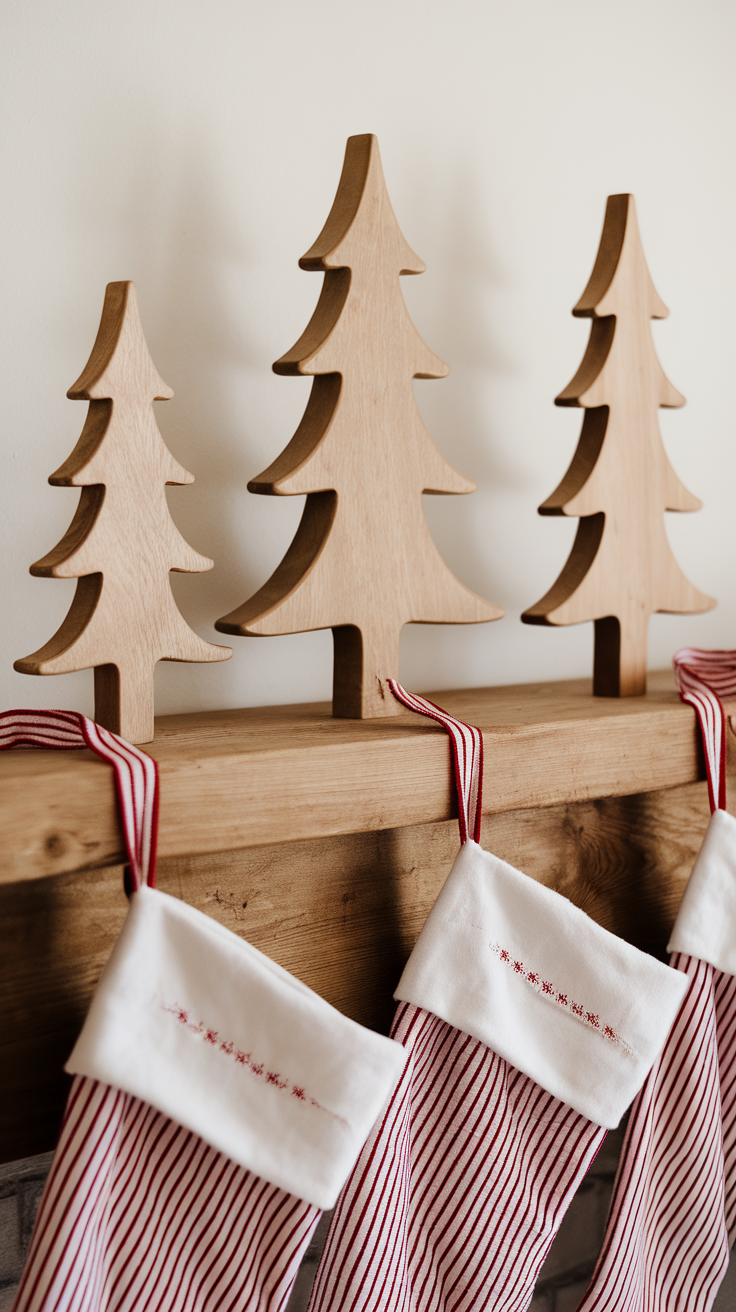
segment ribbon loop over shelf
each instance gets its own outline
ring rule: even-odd
[[[461,845],[471,838],[478,843],[480,839],[483,774],[483,741],[481,731],[477,728],[457,719],[425,698],[409,693],[395,680],[389,678],[388,683],[394,697],[409,710],[433,719],[447,731],[450,741],[458,803],[458,817]]]
[[[693,706],[697,714],[703,744],[711,810],[726,809],[726,760],[727,726],[721,698],[736,698],[736,651],[711,651],[693,648],[682,648],[675,653],[673,663],[681,700]]]
[[[117,799],[130,872],[131,887],[134,892],[144,883],[154,888],[158,829],[159,783],[157,762],[138,748],[78,712],[50,710],[15,710],[0,713],[0,751],[20,746],[42,749],[89,749],[113,766]]]

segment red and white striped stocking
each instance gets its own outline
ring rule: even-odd
[[[603,930],[567,900],[479,848],[483,747],[481,733],[391,682],[392,692],[406,707],[435,719],[450,733],[462,847],[405,970],[395,996],[400,1002],[391,1033],[408,1050],[409,1060],[383,1118],[370,1137],[339,1201],[315,1284],[309,1312],[522,1312],[530,1301],[537,1274],[575,1190],[610,1127],[616,1125],[661,1048],[687,987],[682,977]]]
[[[133,889],[128,916],[67,1069],[75,1075],[54,1160],[41,1203],[14,1312],[277,1312],[286,1305],[302,1256],[323,1208],[331,1206],[406,1059],[399,1046],[346,1020],[292,976],[215,922],[154,888],[158,798],[157,765],[150,757],[77,713],[37,711],[0,715],[0,747],[89,747],[113,766]]]
[[[726,722],[719,696],[736,696],[736,652],[707,652],[682,648],[674,658],[681,698],[695,707],[703,740],[712,816],[670,939],[670,965],[689,978],[689,990],[661,1057],[634,1103],[623,1147],[602,1252],[579,1312],[659,1312],[671,1309],[708,1312],[728,1266],[730,1248],[736,1237],[736,822],[725,810]]]
[[[259,1178],[212,1148],[199,1137],[144,1102],[96,1080],[78,1075],[74,1080],[51,1171],[38,1214],[31,1247],[13,1312],[97,1312],[102,1310],[194,1312],[203,1309],[282,1309],[288,1299],[303,1253],[320,1215],[320,1209]]]

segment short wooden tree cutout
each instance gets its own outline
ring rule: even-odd
[[[152,363],[140,322],[133,282],[108,283],[98,335],[86,368],[67,396],[90,401],[86,422],[73,453],[48,481],[54,486],[82,486],[81,497],[71,525],[61,542],[29,571],[39,577],[79,578],[72,606],[57,633],[39,651],[14,663],[16,671],[46,676],[95,667],[95,720],[134,743],[148,742],[154,737],[153,674],[156,661],[223,661],[232,654],[231,649],[206,642],[189,627],[176,607],[169,583],[169,571],[199,572],[211,569],[213,562],[193,551],[175,528],[166,503],[165,484],[191,484],[194,478],[174,460],[163,441],[153,415],[153,400],[173,397]]]
[[[635,696],[646,691],[647,631],[652,612],[689,613],[706,611],[717,604],[686,581],[672,554],[664,528],[664,512],[698,510],[701,504],[679,482],[665,454],[658,423],[658,407],[680,407],[685,401],[666,378],[655,353],[649,320],[669,315],[653,285],[642,250],[633,195],[609,196],[599,250],[591,278],[572,314],[593,319],[587,350],[576,376],[556,400],[556,405],[584,407],[585,415],[577,450],[560,486],[539,509],[539,514],[581,517],[571,554],[553,588],[521,617],[532,624],[562,625],[595,621],[594,693],[604,696]]]
[[[290,548],[270,579],[249,601],[217,622],[216,629],[232,634],[273,635],[331,627],[334,640],[333,715],[366,719],[394,714],[401,710],[385,684],[389,677],[399,677],[399,634],[405,622],[472,623],[498,619],[503,611],[470,592],[450,573],[433,543],[422,511],[421,493],[469,493],[475,487],[442,459],[422,422],[413,395],[411,378],[442,378],[450,371],[421,340],[409,317],[400,289],[399,274],[422,273],[425,267],[404,240],[389,202],[375,136],[350,137],[335,202],[320,236],[300,262],[302,268],[326,273],[318,305],[302,338],[273,367],[278,374],[315,376],[307,408],[293,439],[274,463],[248,486],[251,491],[271,495],[308,494],[302,519]]]

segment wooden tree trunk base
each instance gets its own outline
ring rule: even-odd
[[[94,674],[95,706],[95,721],[130,742],[138,744],[151,742],[154,738],[154,703],[152,670],[148,677],[131,678],[128,670],[121,671],[116,665],[107,664],[95,667]]]
[[[637,613],[622,623],[615,615],[595,620],[593,693],[597,696],[608,697],[644,696],[647,689],[647,637],[649,613]]]
[[[338,718],[359,719],[377,719],[401,713],[402,708],[393,696],[387,682],[389,678],[399,678],[399,647],[398,632],[396,637],[362,631],[352,624],[333,628],[334,654],[333,683],[333,716]]]

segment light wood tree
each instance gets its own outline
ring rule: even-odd
[[[422,510],[422,493],[469,493],[475,488],[440,456],[421,419],[412,390],[412,378],[443,378],[450,370],[421,340],[410,319],[400,290],[399,275],[423,273],[425,266],[407,244],[396,221],[386,189],[376,137],[364,135],[349,138],[336,199],[320,236],[299,263],[304,270],[324,271],[324,283],[315,313],[298,343],[272,367],[277,374],[314,376],[307,409],[292,441],[268,469],[247,485],[252,492],[274,495],[308,494],[294,542],[270,579],[249,601],[218,621],[215,628],[230,634],[273,635],[331,627],[334,640],[333,714],[357,719],[396,714],[401,709],[386,686],[388,677],[398,677],[400,631],[405,622],[472,623],[498,619],[504,612],[469,591],[451,574],[432,541]]]
[[[583,407],[585,414],[578,446],[566,475],[554,493],[539,508],[539,514],[581,517],[571,553],[556,583],[542,599],[521,616],[526,623],[561,625],[595,621],[594,693],[604,696],[640,695],[646,691],[648,625],[651,612],[690,613],[711,609],[716,603],[696,589],[681,573],[667,541],[663,512],[698,510],[701,503],[684,488],[668,461],[659,431],[658,408],[682,406],[685,402],[666,377],[657,358],[651,334],[650,319],[666,318],[668,311],[655,290],[642,250],[633,195],[609,196],[599,250],[590,280],[572,315],[593,319],[586,353],[574,379],[556,399],[556,405]]]
[[[38,651],[14,663],[17,671],[38,675],[58,674],[95,667],[95,720],[134,743],[149,742],[154,736],[153,672],[156,661],[225,661],[232,649],[209,643],[192,631],[177,608],[171,590],[168,571],[199,572],[212,568],[213,562],[195,552],[177,531],[168,509],[164,485],[190,484],[195,480],[170,454],[154,421],[153,400],[173,397],[151,360],[140,322],[135,286],[132,282],[108,283],[98,334],[87,366],[67,396],[90,401],[84,429],[71,456],[49,479],[51,485],[81,487],[81,497],[72,522],[61,542],[30,569],[32,576],[79,579],[71,608],[57,633]]]

